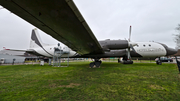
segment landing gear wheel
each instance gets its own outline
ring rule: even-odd
[[[95,62],[92,62],[89,64],[90,68],[96,67],[100,67],[100,66],[102,62],[103,61],[99,60],[99,58],[95,58],[94,61]]]
[[[95,66],[98,67],[100,67],[101,63],[101,61],[97,61],[99,62],[95,62]]]
[[[89,64],[90,68],[93,68],[95,64],[96,63],[92,62]]]
[[[118,59],[118,63],[120,63],[120,59]]]
[[[159,61],[156,61],[157,66],[158,65],[162,65],[162,62],[158,60]]]
[[[123,64],[133,64],[133,61],[129,60],[125,61],[123,61]]]

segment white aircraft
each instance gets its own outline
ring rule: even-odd
[[[60,48],[60,45],[58,48],[58,45],[47,44],[43,43],[38,32],[36,28],[32,30],[31,38],[30,41],[30,45],[29,49],[22,50],[21,48],[21,50],[17,49],[6,49],[4,50],[14,51],[18,51],[25,52],[38,56],[42,56],[52,58],[54,54],[54,50],[57,49],[61,49],[62,54],[61,57],[75,57],[73,56],[77,55],[77,53],[66,46]]]
[[[66,45],[73,50],[71,56],[89,58],[93,58],[94,62],[90,63],[90,67],[95,67],[93,66],[99,67],[101,63],[100,58],[111,57],[123,57],[123,63],[131,64],[133,63],[130,58],[133,57],[157,57],[175,54],[177,50],[170,48],[163,44],[154,42],[130,42],[130,40],[112,40],[98,41],[91,30],[81,14],[76,6],[73,1],[74,0],[45,0],[42,2],[37,1],[39,0],[23,0],[13,1],[5,0],[1,0],[0,3],[3,7],[9,10],[20,17],[29,22],[40,29],[53,37]],[[52,51],[51,53],[53,47],[46,45],[43,46],[40,42],[37,41],[32,50],[30,49],[27,51],[34,51],[40,54],[47,56],[52,57]],[[160,63],[161,65],[161,61],[159,61],[158,64]],[[75,55],[77,51],[78,55]]]

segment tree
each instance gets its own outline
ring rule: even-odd
[[[178,34],[173,34],[174,36],[174,41],[176,44],[176,49],[180,49],[180,24],[178,24],[178,25],[175,29]]]

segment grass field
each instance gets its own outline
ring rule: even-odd
[[[157,65],[154,63],[135,63],[132,65],[126,65],[110,62],[104,62],[101,66],[101,68],[89,68],[89,62],[71,62],[69,67],[53,67],[46,65],[47,66],[31,65],[24,65],[4,66],[0,66],[0,101],[4,101],[13,100],[18,101],[35,100],[42,101],[46,100],[53,101],[63,101],[86,100],[117,100],[115,101],[124,100],[154,100],[158,101],[160,100],[165,101],[176,100],[180,100],[180,76],[178,73],[177,66],[174,64],[169,64]]]

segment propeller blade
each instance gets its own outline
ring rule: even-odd
[[[129,41],[130,43],[131,35],[131,27],[130,25],[129,34]]]
[[[128,38],[129,43],[128,41],[129,45],[127,53],[127,58],[128,60],[131,59],[130,53],[130,49],[133,49],[131,50],[135,51],[132,44],[130,44],[131,39],[130,41],[131,37],[131,27],[130,25],[129,32],[129,40]]]
[[[130,60],[131,59],[130,52],[130,48],[129,46],[127,53],[127,59]]]
[[[135,52],[136,52],[132,45],[130,43],[130,48]]]

